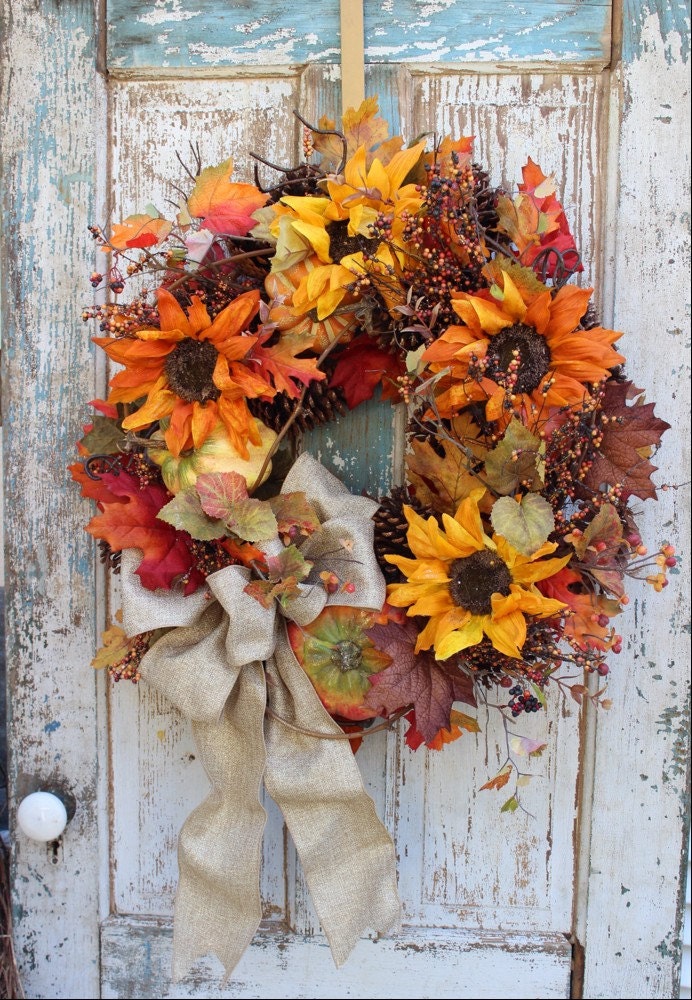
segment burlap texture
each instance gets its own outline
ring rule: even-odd
[[[276,603],[268,610],[242,591],[251,574],[241,567],[230,567],[207,577],[211,596],[144,590],[134,572],[136,555],[123,553],[123,620],[127,635],[162,626],[176,626],[154,645],[142,662],[142,676],[192,720],[195,741],[213,788],[209,796],[185,821],[179,839],[179,884],[176,898],[173,973],[178,980],[199,956],[216,953],[229,976],[258,928],[261,916],[259,874],[262,838],[266,815],[258,799],[262,781],[281,809],[297,849],[317,912],[337,965],[343,962],[367,927],[383,934],[398,925],[400,915],[393,844],[366,792],[348,742],[303,735],[265,713],[268,689],[272,711],[295,725],[327,735],[342,732],[323,707],[288,644],[285,623]],[[321,585],[307,582],[283,614],[302,625],[311,622],[327,603],[379,609],[385,598],[385,584],[372,550],[374,502],[350,494],[343,485],[309,455],[299,457],[284,483],[283,492],[303,491],[314,505],[322,523],[321,529],[304,541],[301,551],[317,563],[315,571],[330,570],[354,583],[354,593],[328,596]],[[351,553],[341,543],[345,538],[353,542]]]

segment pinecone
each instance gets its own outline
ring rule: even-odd
[[[433,512],[414,497],[410,496],[406,487],[394,487],[388,496],[380,498],[380,506],[373,518],[375,527],[374,538],[374,551],[380,567],[388,583],[402,581],[404,577],[397,567],[385,561],[385,554],[402,555],[410,559],[411,551],[407,542],[408,523],[403,512],[404,503],[409,506],[422,516],[427,517]]]
[[[500,189],[491,187],[489,181],[489,174],[479,164],[473,164],[472,169],[475,185],[474,192],[478,221],[485,231],[495,232],[499,222],[499,218],[496,209],[498,197],[501,192]]]
[[[315,380],[310,383],[303,402],[302,411],[292,425],[289,433],[305,432],[330,421],[347,410],[344,392],[340,387],[329,387],[326,380]],[[248,407],[253,415],[275,431],[279,433],[293,413],[298,401],[291,398],[284,392],[278,394],[270,401],[255,399],[248,400]]]
[[[104,539],[98,540],[99,558],[101,563],[111,569],[114,574],[119,574],[121,569],[121,551],[113,551],[108,542]]]

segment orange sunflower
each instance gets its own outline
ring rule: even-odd
[[[451,303],[465,325],[451,327],[422,354],[434,373],[450,368],[449,377],[441,382],[442,393],[435,401],[440,414],[446,418],[474,401],[486,401],[486,418],[496,421],[503,416],[508,398],[513,410],[521,409],[526,415],[535,415],[546,408],[579,405],[588,395],[586,383],[597,383],[608,377],[610,369],[625,361],[611,346],[622,334],[599,326],[588,330],[579,329],[593,290],[564,286],[553,296],[552,291],[533,278],[516,283],[508,272],[501,272],[502,287],[496,283],[488,290],[477,294],[461,293]]]
[[[416,651],[434,647],[436,659],[444,659],[480,642],[485,634],[499,652],[518,659],[527,634],[526,617],[545,618],[559,613],[567,606],[560,601],[544,597],[535,585],[560,571],[571,558],[542,559],[556,549],[556,544],[547,542],[529,557],[521,555],[500,535],[490,538],[484,531],[478,505],[486,490],[477,489],[461,502],[454,518],[443,513],[443,529],[433,515],[425,521],[410,507],[403,507],[409,526],[407,537],[414,559],[389,554],[385,558],[400,569],[407,578],[407,583],[389,584],[387,601],[395,607],[407,607],[409,616],[424,616],[429,619],[417,640]]]
[[[145,403],[123,421],[124,430],[139,431],[164,418],[170,418],[165,434],[166,446],[175,457],[188,448],[200,448],[221,419],[232,445],[243,458],[249,458],[248,442],[259,446],[261,441],[255,422],[248,409],[246,399],[260,396],[272,398],[275,389],[241,363],[259,338],[242,333],[259,309],[259,291],[250,291],[238,296],[212,320],[200,299],[193,295],[187,314],[170,292],[160,288],[157,293],[160,328],[137,330],[132,338],[93,338],[111,359],[125,366],[110,382],[109,403],[132,402],[146,396]]]

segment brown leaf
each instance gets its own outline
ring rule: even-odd
[[[505,786],[508,782],[513,769],[511,764],[507,764],[502,768],[498,774],[480,787],[480,790],[487,790],[494,789],[498,790]]]
[[[441,729],[449,730],[451,726],[450,714],[455,700],[476,706],[472,679],[447,662],[440,663],[428,652],[416,654],[414,648],[418,630],[411,621],[401,625],[391,622],[386,625],[377,625],[367,631],[374,644],[392,658],[392,664],[371,678],[372,686],[365,699],[365,703],[380,715],[387,716],[407,705],[414,705],[416,726],[426,743],[433,741]]]
[[[425,505],[440,513],[455,514],[460,503],[472,490],[480,485],[477,478],[469,469],[480,466],[487,449],[479,438],[480,430],[467,413],[453,420],[452,434],[464,447],[459,447],[451,441],[441,439],[440,443],[445,452],[442,458],[428,441],[414,440],[411,453],[407,457],[409,480],[415,490],[416,497]]]
[[[619,383],[610,380],[606,386],[602,409],[610,420],[604,425],[600,447],[594,452],[592,466],[585,479],[586,486],[597,490],[603,482],[610,485],[621,484],[624,498],[634,495],[642,499],[656,498],[656,489],[650,477],[657,467],[647,459],[648,449],[659,446],[662,433],[671,425],[654,415],[654,404],[627,405],[633,387],[631,382]]]

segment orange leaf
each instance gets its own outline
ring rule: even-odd
[[[357,109],[350,108],[344,112],[342,121],[343,125],[343,132],[347,140],[349,156],[353,154],[360,146],[365,146],[366,151],[370,151],[388,137],[388,126],[385,120],[377,116],[378,108],[378,97],[371,97],[365,99]]]
[[[256,223],[251,214],[263,206],[267,201],[269,196],[260,192],[254,185],[230,182],[230,177],[233,171],[233,160],[230,158],[215,167],[209,167],[202,170],[187,203],[188,211],[192,217],[202,219],[204,227],[215,233],[242,236],[246,235]]]
[[[138,214],[126,218],[123,223],[113,225],[109,244],[101,247],[101,251],[108,252],[112,249],[119,250],[130,248],[143,248],[153,246],[165,240],[172,228],[172,224],[159,217],[153,217],[148,214]]]
[[[511,764],[506,764],[496,776],[480,787],[480,790],[498,789],[498,790],[505,786],[508,782],[513,769]]]

